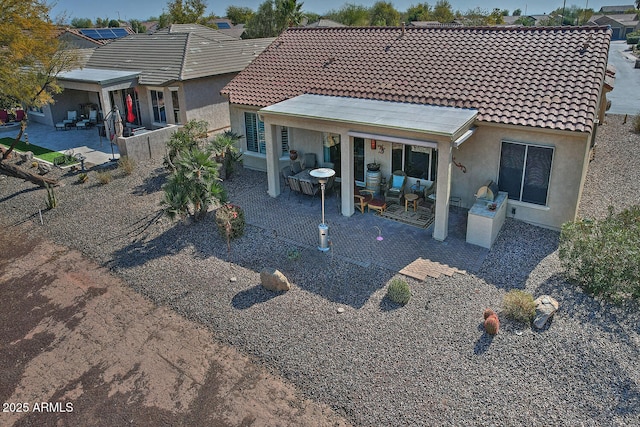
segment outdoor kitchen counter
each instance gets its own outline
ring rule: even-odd
[[[495,210],[489,210],[488,206],[491,202],[482,199],[478,199],[471,208],[468,213],[466,241],[469,243],[487,248],[490,248],[497,236],[506,218],[507,199],[508,193],[504,192],[499,192],[494,202],[497,205]]]

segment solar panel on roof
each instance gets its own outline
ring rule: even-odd
[[[101,29],[86,29],[80,30],[81,34],[82,34],[95,40],[99,40],[114,39],[127,36],[128,32],[123,28],[103,28]]]
[[[229,24],[230,23],[224,22],[218,22],[217,25],[218,29],[229,29],[231,28]]]

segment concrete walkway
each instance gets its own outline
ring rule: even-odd
[[[57,130],[53,127],[30,121],[21,141],[27,141],[38,146],[63,153],[73,149],[73,154],[81,154],[85,156],[87,163],[94,165],[99,165],[110,162],[114,155],[117,160],[119,157],[118,150],[116,145],[111,145],[108,138],[99,136],[97,128],[93,128],[81,129],[71,128],[67,130]],[[15,130],[1,133],[0,137],[11,137],[15,138],[19,131],[18,127]]]

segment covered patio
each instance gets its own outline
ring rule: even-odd
[[[449,225],[449,203],[451,192],[452,149],[467,140],[474,132],[473,124],[477,116],[477,110],[354,98],[304,94],[258,110],[258,116],[264,123],[268,192],[273,197],[280,195],[280,148],[277,133],[277,127],[297,128],[308,131],[338,135],[340,143],[341,195],[341,215],[348,217],[354,215],[354,138],[362,138],[389,143],[430,148],[438,152],[436,179],[435,221],[432,232],[433,239],[442,241],[447,238]],[[303,142],[292,138],[288,144],[292,150]],[[390,161],[386,173],[391,174]],[[321,151],[323,147],[316,147],[315,151]]]

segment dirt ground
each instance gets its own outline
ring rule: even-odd
[[[218,344],[211,333],[165,308],[155,306],[104,269],[86,259],[78,252],[32,236],[25,230],[6,227],[0,235],[0,393],[3,405],[0,426],[344,426],[349,425],[327,407],[302,398],[292,386],[232,348]]]

